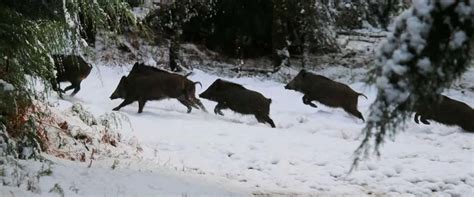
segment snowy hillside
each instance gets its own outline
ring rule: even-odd
[[[124,127],[122,135],[126,138],[136,137],[143,150],[141,159],[121,159],[119,167],[125,173],[109,172],[110,166],[104,165],[98,177],[95,170],[78,168],[77,175],[78,181],[61,178],[70,174],[61,171],[65,167],[59,164],[59,175],[53,175],[51,179],[61,182],[64,188],[75,187],[85,196],[96,190],[105,195],[119,195],[153,196],[157,194],[180,195],[184,194],[211,195],[215,192],[220,195],[278,194],[283,195],[297,194],[360,195],[399,195],[403,194],[422,195],[449,195],[472,196],[474,192],[474,135],[463,132],[458,127],[448,127],[435,123],[429,126],[409,122],[406,130],[398,135],[395,142],[389,142],[382,147],[382,157],[364,161],[354,173],[348,174],[354,151],[360,142],[358,137],[364,124],[340,109],[334,109],[318,104],[318,110],[302,104],[300,93],[285,90],[282,83],[257,78],[225,78],[231,81],[243,84],[247,88],[255,90],[272,99],[270,116],[278,126],[275,130],[266,125],[258,123],[253,116],[243,116],[224,109],[225,117],[196,110],[187,115],[185,107],[175,100],[148,102],[142,114],[137,113],[138,103],[123,107],[119,113],[129,117],[132,129]],[[82,90],[73,98],[66,96],[65,100],[56,100],[59,109],[67,110],[77,101],[96,116],[108,113],[120,103],[120,99],[111,101],[109,97],[115,88],[122,75],[127,75],[132,66],[121,67],[96,66],[82,85]],[[369,99],[359,98],[359,109],[366,116],[376,91],[360,82],[349,85],[356,91],[363,92]],[[187,185],[179,178],[176,184],[164,181],[160,173],[142,173],[156,170],[184,177],[198,177],[196,183],[206,179],[211,186]],[[198,93],[204,91],[218,76],[210,75],[196,69],[190,78],[203,84],[203,88],[197,88]],[[446,94],[474,106],[471,92],[464,95],[459,91],[452,90]],[[205,106],[211,113],[216,103],[202,99]],[[101,186],[92,187],[91,183],[101,184],[101,180],[108,182]],[[183,188],[182,194],[170,188]],[[319,74],[331,73],[335,71],[328,69]],[[109,188],[117,193],[105,193]],[[148,182],[148,187],[143,186],[141,182]],[[474,68],[467,73],[472,75]],[[195,191],[194,187],[202,188]]]

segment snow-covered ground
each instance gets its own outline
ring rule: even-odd
[[[246,191],[235,186],[221,184],[216,180],[210,180],[194,175],[187,175],[174,171],[168,170],[142,162],[137,161],[132,164],[117,163],[115,169],[110,168],[113,165],[106,165],[107,162],[103,162],[99,161],[88,167],[88,163],[80,163],[56,159],[49,157],[55,164],[50,165],[40,162],[24,161],[20,161],[20,165],[24,166],[24,171],[33,172],[39,172],[39,182],[33,178],[29,178],[27,188],[8,187],[4,186],[0,187],[0,196],[4,197],[15,196],[85,196],[89,197],[98,196],[104,196],[125,197],[134,196],[138,197],[153,196],[236,196],[247,195]],[[126,165],[126,167],[119,167],[122,165]]]
[[[248,78],[225,78],[228,80],[243,84],[246,88],[256,90],[273,100],[270,114],[277,126],[276,130],[257,122],[253,116],[244,116],[225,110],[225,117],[196,110],[187,115],[186,108],[174,100],[148,102],[142,114],[137,113],[138,103],[125,107],[119,112],[129,117],[132,128],[126,135],[135,136],[143,148],[143,161],[154,163],[161,168],[188,174],[198,175],[209,180],[220,180],[218,184],[229,185],[237,185],[252,193],[275,194],[351,194],[355,195],[368,194],[409,194],[420,195],[443,194],[458,194],[464,196],[474,195],[474,134],[462,132],[458,127],[448,127],[436,123],[429,126],[409,123],[407,128],[397,136],[394,142],[390,141],[381,148],[382,156],[362,163],[356,172],[347,175],[353,156],[353,152],[359,144],[359,134],[364,125],[361,121],[350,116],[340,109],[327,108],[320,104],[318,110],[302,104],[300,93],[285,90],[282,83],[260,79]],[[83,81],[82,89],[76,97],[58,101],[61,109],[69,108],[74,102],[81,102],[86,109],[97,115],[108,113],[122,100],[108,100],[122,75],[126,75],[131,67],[116,68],[101,66],[95,68],[89,77]],[[369,99],[359,98],[359,108],[366,116],[368,107],[375,97],[375,90],[359,82],[349,85],[354,89],[367,95]],[[190,78],[204,84],[203,89],[197,88],[199,94],[218,77],[196,70]],[[457,91],[448,91],[446,94],[474,106],[473,97],[465,96]],[[203,99],[205,105],[211,113],[215,103]],[[140,190],[125,191],[129,187],[119,187],[126,192],[133,193]],[[133,177],[134,173],[125,172]],[[128,176],[116,174],[120,177]],[[87,191],[87,187],[80,188]]]
[[[285,195],[311,194],[318,195],[443,195],[474,196],[474,134],[462,132],[459,127],[448,127],[435,123],[431,125],[417,125],[410,120],[406,129],[397,136],[394,142],[388,141],[381,149],[382,156],[363,162],[353,174],[348,174],[353,158],[353,152],[359,144],[360,131],[365,124],[340,109],[328,108],[318,103],[318,110],[305,105],[301,101],[302,94],[284,89],[284,84],[270,80],[251,78],[224,78],[260,92],[273,100],[270,115],[277,125],[276,130],[257,122],[253,116],[244,116],[224,109],[225,117],[193,109],[190,114],[186,114],[186,108],[175,100],[148,102],[142,114],[137,113],[138,103],[123,107],[119,113],[128,117],[131,124],[131,129],[125,124],[122,133],[124,139],[136,138],[143,151],[140,159],[121,160],[114,171],[109,165],[95,160],[92,168],[87,168],[87,164],[74,164],[58,161],[53,170],[54,174],[46,179],[44,188],[50,188],[58,181],[69,193],[76,195],[70,188],[77,188],[77,195],[90,196],[119,196],[198,195],[237,196],[254,194]],[[64,100],[56,100],[58,109],[67,110],[78,101],[89,111],[98,116],[109,112],[123,100],[109,100],[122,75],[126,75],[131,67],[118,67],[96,66],[87,79],[83,81],[81,91],[73,98],[66,96]],[[354,89],[367,95],[369,99],[359,98],[359,109],[367,117],[369,104],[375,99],[375,89],[358,82],[349,85]],[[197,93],[204,91],[218,76],[208,74],[196,69],[190,78],[203,84],[204,88],[197,88]],[[463,93],[451,89],[447,95],[474,106],[473,92]],[[211,113],[216,103],[202,99],[205,106]],[[326,69],[322,74],[338,73],[337,70]],[[468,74],[474,72],[472,68]]]

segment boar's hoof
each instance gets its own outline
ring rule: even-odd
[[[417,112],[414,117],[414,122],[417,124],[419,124],[419,118],[420,116]]]
[[[216,107],[214,110],[214,113],[218,115],[224,116],[224,114],[223,114],[221,110],[220,112],[220,109]]]
[[[420,119],[420,120],[423,124],[428,125],[430,125],[430,122],[429,122],[425,119],[423,117],[421,118]]]
[[[115,111],[119,111],[121,109],[118,107],[116,107],[111,110]]]
[[[269,123],[272,128],[276,128],[276,127],[273,121],[269,122]]]

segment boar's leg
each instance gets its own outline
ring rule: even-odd
[[[113,107],[113,111],[117,111],[121,109],[121,108],[134,102],[134,100],[129,99],[125,99],[120,105],[114,108]]]
[[[256,118],[258,122],[263,123],[269,123],[272,128],[275,128],[275,125],[272,119],[267,115],[255,115]]]
[[[137,102],[139,102],[139,106],[138,113],[142,113],[143,111],[144,105],[145,107],[146,100],[141,99]]]
[[[77,84],[77,85],[74,89],[74,90],[71,94],[71,96],[75,96],[80,90],[81,89],[80,84],[81,83]]]
[[[225,109],[227,108],[224,103],[219,103],[215,106],[214,111],[215,113],[219,115],[224,116],[223,112],[220,110]]]
[[[357,110],[357,108],[344,108],[344,109],[347,113],[351,114],[364,121],[365,123],[365,120],[363,116],[360,111]]]
[[[427,120],[424,116],[420,116],[420,120],[423,124],[428,125],[430,125],[430,122],[428,121]]]
[[[306,95],[302,98],[304,104],[309,105],[312,107],[316,108],[318,107],[314,104],[313,104],[311,99]]]
[[[65,91],[61,89],[60,85],[60,81],[56,79],[51,79],[53,80],[50,80],[52,87],[52,89],[60,94],[60,95],[62,99],[62,94],[60,93],[65,93]]]
[[[415,113],[414,120],[416,124],[419,124],[419,117],[422,116],[418,113]]]
[[[52,85],[52,89],[57,92],[60,98],[62,99],[63,97],[63,93],[65,93],[65,91],[60,88],[60,82],[56,80],[51,80]]]
[[[470,123],[472,124],[470,126],[468,122],[467,126],[466,124],[461,125],[461,129],[462,127],[465,131],[470,132],[474,132],[474,124]]]
[[[199,105],[199,108],[205,112],[207,112],[206,108],[204,106],[200,100],[196,98],[195,98],[194,102],[198,107]]]
[[[65,88],[64,91],[65,92],[69,90],[74,89],[74,90],[71,95],[72,96],[74,96],[80,89],[80,82],[72,82],[71,85]]]
[[[67,87],[63,90],[62,90],[65,94],[65,92],[70,90],[74,88],[74,87],[71,83],[71,85]]]
[[[187,107],[187,113],[190,113],[192,111],[192,107],[198,108],[192,104],[193,103],[183,97],[178,97],[177,99],[179,102]]]

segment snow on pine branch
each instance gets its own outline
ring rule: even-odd
[[[365,137],[356,153],[357,157],[353,164],[357,164],[358,158],[363,152],[366,157],[373,144],[377,153],[379,145],[382,144],[387,134],[392,137],[404,125],[405,121],[416,110],[418,105],[437,101],[438,95],[466,70],[469,65],[470,40],[473,32],[474,4],[473,0],[418,0],[413,2],[412,7],[401,14],[396,20],[392,33],[381,45],[377,55],[377,65],[374,69],[376,87],[378,88],[378,96],[371,108],[371,113],[366,126],[363,130]]]

